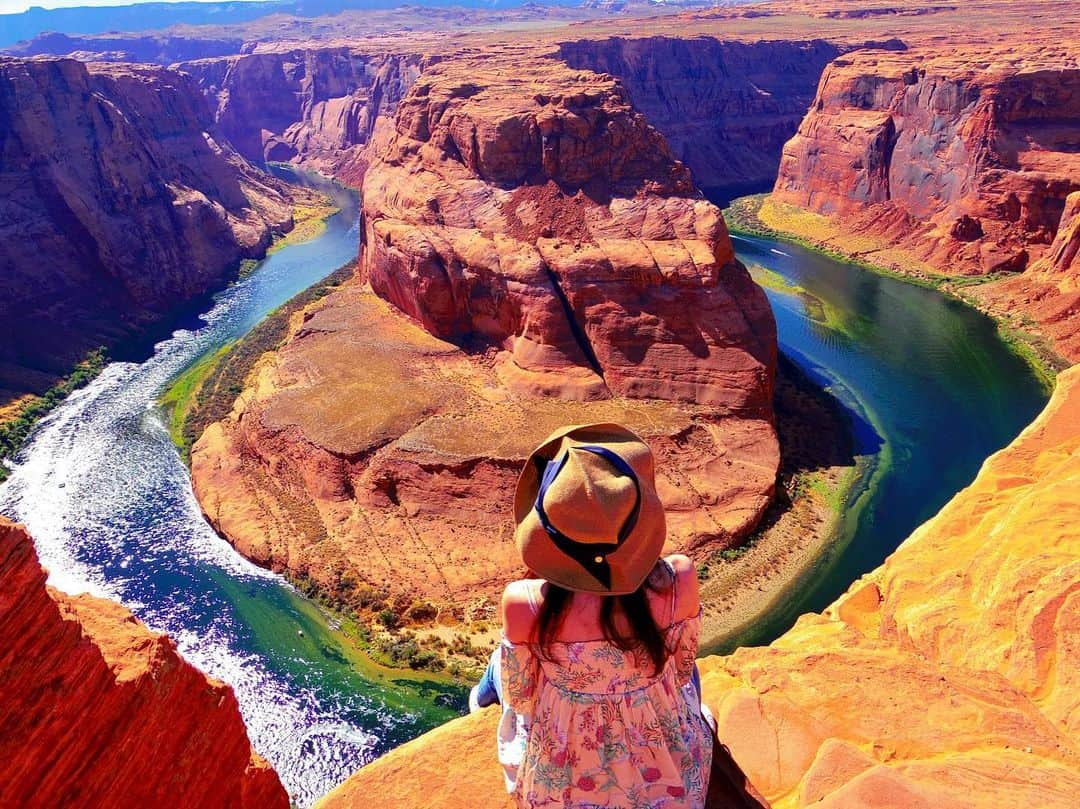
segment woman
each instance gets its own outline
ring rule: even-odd
[[[665,537],[664,511],[655,491],[653,458],[647,445],[633,433],[613,423],[564,428],[551,436],[533,453],[520,477],[515,496],[516,542],[525,565],[540,578],[511,582],[502,599],[504,640],[471,700],[474,706],[503,702],[498,751],[517,803],[525,807],[660,809],[704,807],[713,751],[712,732],[702,713],[694,666],[701,621],[695,569],[685,556],[659,558]]]

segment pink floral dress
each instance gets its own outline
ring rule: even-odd
[[[499,757],[507,773],[507,783],[520,806],[573,809],[699,809],[704,806],[712,757],[712,738],[691,679],[700,630],[700,614],[671,624],[666,633],[671,656],[657,676],[646,652],[624,652],[605,640],[555,644],[555,661],[542,660],[531,645],[503,640],[500,664],[505,712],[500,730]]]

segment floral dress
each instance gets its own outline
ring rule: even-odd
[[[531,645],[503,641],[500,661],[504,707],[498,755],[507,773],[507,784],[520,806],[573,809],[700,809],[704,806],[712,757],[712,737],[691,679],[701,623],[700,614],[671,624],[665,632],[670,656],[658,676],[646,651],[624,652],[605,640],[557,643],[553,649],[553,661],[543,660]]]

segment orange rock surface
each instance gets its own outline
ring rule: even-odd
[[[522,80],[522,55],[444,61],[426,71],[398,107],[396,125],[364,176],[362,277],[308,310],[284,348],[264,361],[230,418],[209,428],[192,449],[192,473],[197,496],[211,522],[248,557],[312,580],[349,604],[362,599],[365,584],[461,610],[478,601],[489,605],[507,579],[521,572],[510,538],[509,492],[528,451],[561,423],[624,420],[649,438],[668,472],[660,484],[668,509],[672,550],[724,547],[753,528],[771,497],[779,459],[771,408],[776,331],[766,299],[735,258],[719,211],[696,194],[685,167],[673,159],[662,137],[634,112],[615,80],[544,58]]]
[[[289,800],[274,771],[251,748],[232,688],[202,674],[179,655],[171,638],[150,632],[122,605],[86,595],[70,596],[47,587],[31,539],[22,527],[0,518],[0,806],[96,806],[127,807],[168,806],[289,807]]]
[[[427,70],[398,108],[395,134],[366,172],[363,187],[365,236],[360,271],[375,291],[437,336],[457,342],[479,341],[508,351],[502,373],[512,391],[555,393],[565,398],[594,399],[615,396],[677,400],[715,406],[723,413],[769,416],[775,360],[775,327],[767,300],[736,261],[720,212],[697,194],[686,167],[674,160],[663,138],[630,104],[621,85],[608,76],[569,69],[561,62],[512,51],[443,62]]]
[[[900,52],[864,51],[839,57],[824,71],[816,98],[797,135],[786,145],[772,198],[842,219],[853,232],[879,235],[948,273],[964,274],[1021,270],[1046,253],[1058,227],[1067,195],[1080,187],[1080,156],[1075,149],[1075,129],[1070,123],[1080,111],[1080,40],[1023,52],[1005,46],[926,47]]]
[[[879,569],[864,577],[822,615],[807,615],[770,647],[741,649],[729,656],[700,659],[704,695],[718,719],[720,733],[745,771],[776,807],[936,809],[1018,806],[1069,809],[1080,788],[1080,551],[1080,367],[1060,374],[1057,389],[1045,411],[1009,446],[986,461],[976,480],[913,534]],[[500,771],[495,760],[493,708],[449,724],[395,750],[355,774],[319,804],[320,809],[358,806],[366,795],[380,794],[389,809],[426,805],[424,794],[446,809],[504,806]]]
[[[1054,241],[1047,252],[1023,274],[972,289],[969,294],[992,311],[1032,319],[1061,355],[1071,362],[1080,362],[1080,191],[1075,191],[1067,198]]]

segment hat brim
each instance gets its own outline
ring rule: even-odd
[[[652,455],[641,438],[621,425],[610,423],[567,426],[552,434],[530,455],[519,477],[515,493],[515,542],[525,565],[537,575],[561,587],[574,591],[610,595],[628,594],[637,590],[649,575],[661,555],[666,536],[666,520],[663,506],[655,491]],[[560,550],[542,525],[534,506],[540,483],[540,472],[534,459],[553,460],[565,440],[581,444],[600,443],[610,446],[630,463],[639,479],[641,502],[637,520],[633,528],[617,549],[606,556],[612,574],[610,587],[606,587],[575,560]]]

